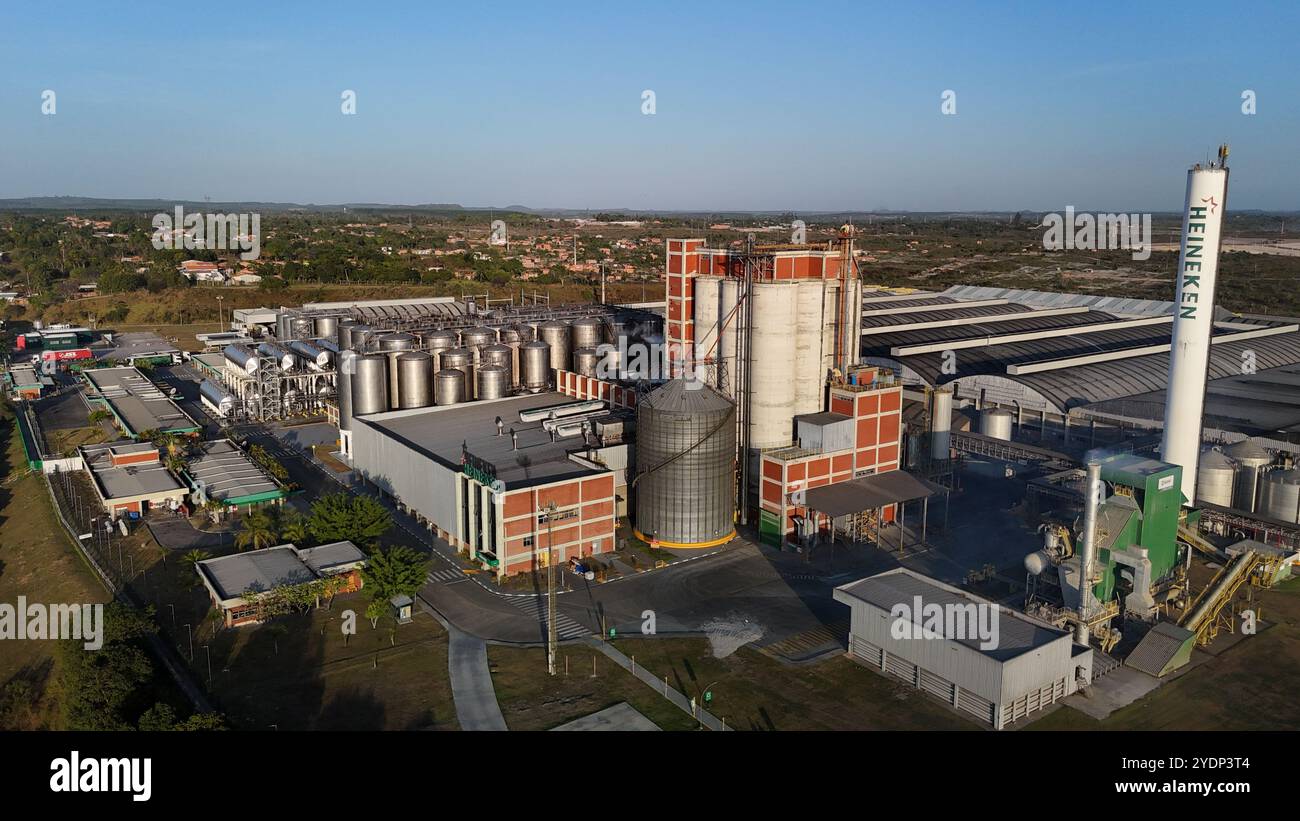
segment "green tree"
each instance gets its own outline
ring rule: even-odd
[[[58,678],[63,720],[67,730],[128,730],[137,723],[126,714],[125,708],[130,698],[154,676],[154,668],[140,641],[143,636],[156,631],[150,613],[139,611],[117,602],[111,602],[104,607],[103,632],[103,647],[89,652],[80,640],[60,641],[58,647]]]
[[[402,595],[413,596],[427,581],[429,558],[403,545],[397,545],[371,555],[362,571],[365,589],[369,590],[374,600],[385,602],[395,596]]]
[[[310,540],[310,532],[307,519],[293,507],[286,507],[281,510],[277,517],[279,536],[283,541],[292,543],[299,547],[309,546]]]
[[[236,535],[235,540],[236,547],[241,551],[251,549],[257,550],[271,546],[277,541],[276,523],[269,513],[260,510],[249,514],[244,519],[241,531]]]
[[[392,527],[392,516],[379,502],[368,496],[358,496],[347,493],[338,493],[322,497],[313,502],[308,526],[314,539],[321,544],[345,540],[367,549],[373,548],[377,543],[379,537]]]

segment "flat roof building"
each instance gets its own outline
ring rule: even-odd
[[[301,585],[329,576],[340,576],[345,579],[339,593],[353,592],[362,588],[360,571],[366,564],[365,554],[351,542],[345,541],[300,550],[293,543],[205,560],[197,563],[196,570],[214,605],[222,610],[225,626],[230,627],[261,622],[266,616],[262,601],[266,594],[279,587]]]
[[[202,443],[198,454],[189,459],[184,474],[195,502],[200,505],[211,499],[231,507],[250,506],[278,501],[288,495],[284,487],[251,459],[243,450],[226,438]]]
[[[119,442],[106,444],[81,446],[80,451],[84,465],[100,498],[102,509],[113,518],[132,513],[143,514],[151,507],[165,507],[173,509],[182,503],[187,492],[185,487],[161,462],[158,448],[147,442]]]
[[[143,433],[150,431],[181,434],[198,433],[202,428],[135,367],[111,367],[84,371],[83,375],[91,389],[87,395],[87,400],[106,408],[111,412],[122,431],[131,438],[140,438]]]
[[[980,597],[904,568],[898,568],[834,588],[834,600],[850,606],[851,616],[848,656],[872,669],[899,679],[998,730],[1070,695],[1092,681],[1092,649],[1074,644],[1071,634]]]
[[[549,533],[554,536],[554,560],[561,561],[614,550],[615,510],[615,479],[611,470],[592,461],[577,462],[571,456],[586,451],[583,438],[553,437],[543,420],[547,408],[591,406],[604,416],[604,403],[578,402],[558,393],[551,392],[446,406],[396,411],[354,418],[353,459],[357,472],[367,481],[399,501],[440,536],[469,557],[502,576],[544,566],[548,558]]]

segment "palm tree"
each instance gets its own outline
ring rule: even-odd
[[[300,547],[306,547],[309,543],[309,531],[306,518],[295,509],[290,507],[282,510],[278,516],[279,534],[283,541],[292,543]]]
[[[277,536],[274,519],[265,511],[257,511],[245,517],[242,529],[235,537],[235,544],[240,550],[255,549],[262,549],[275,543]]]
[[[192,549],[181,556],[181,565],[193,570],[198,563],[205,560],[210,557],[209,553],[200,549]]]

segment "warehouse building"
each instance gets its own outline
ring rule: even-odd
[[[999,730],[1057,702],[1092,682],[1093,650],[1074,644],[1071,634],[967,592],[901,567],[835,588],[834,599],[851,607],[848,655],[865,666],[901,680]]]
[[[125,436],[136,439],[149,432],[180,434],[199,434],[201,427],[135,367],[114,367],[84,371],[84,377],[90,388],[86,395],[88,402],[109,410]]]
[[[587,457],[589,448],[606,446],[584,425],[580,436],[559,428],[549,416],[563,416],[566,424],[581,419],[598,420],[609,416],[604,402],[577,402],[555,391],[499,399],[387,412],[353,418],[353,462],[356,473],[405,507],[444,540],[500,577],[541,567],[551,560],[559,562],[614,550],[616,502],[615,473],[611,468]]]
[[[366,555],[349,540],[304,549],[290,544],[205,560],[197,563],[195,569],[208,592],[213,605],[221,610],[225,627],[241,626],[261,622],[265,615],[260,601],[275,588],[305,584],[328,576],[343,577],[338,594],[359,591],[363,585],[361,570],[366,564]]]
[[[1162,426],[1174,311],[1172,302],[967,286],[958,286],[943,292],[896,296],[868,294],[863,301],[862,356],[867,363],[893,369],[907,385],[950,386],[958,403],[978,408],[997,406],[1012,410],[1018,424],[1051,425],[1055,427],[1108,422],[1157,428]],[[1272,432],[1300,423],[1294,392],[1296,366],[1300,364],[1300,323],[1284,318],[1234,315],[1221,308],[1216,311],[1210,360],[1206,426],[1251,433]]]
[[[119,442],[110,444],[82,446],[80,454],[100,500],[103,511],[113,518],[131,514],[142,515],[153,507],[175,509],[183,502],[187,489],[162,463],[158,448],[147,442]]]
[[[242,508],[247,511],[262,505],[279,503],[287,494],[285,488],[227,438],[203,443],[198,454],[188,461],[184,475],[191,492],[192,501],[199,507],[209,501],[215,501],[231,508]]]

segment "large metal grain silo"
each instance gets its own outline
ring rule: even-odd
[[[717,387],[726,395],[734,399],[736,395],[741,366],[739,358],[740,343],[741,313],[738,307],[742,282],[735,278],[726,278],[721,282],[720,293],[718,353],[717,360]]]
[[[637,473],[634,479],[636,506],[635,517],[637,537],[648,541],[654,539],[668,547],[707,547],[726,542],[734,536],[734,474],[736,443],[735,405],[715,389],[679,378],[669,382],[637,403]]]
[[[1249,512],[1254,512],[1257,508],[1262,471],[1273,461],[1272,456],[1264,449],[1249,439],[1245,439],[1224,449],[1224,453],[1232,460],[1236,467],[1236,476],[1232,507]]]
[[[709,384],[716,387],[718,383],[716,363],[720,355],[718,334],[721,299],[721,287],[723,278],[718,276],[698,276],[695,278],[694,295],[695,360],[705,371]]]
[[[795,414],[795,348],[792,342],[796,321],[798,286],[794,281],[753,283],[751,287],[750,343],[746,377],[749,391],[748,448],[755,450],[789,446],[793,440],[793,418]]]
[[[797,286],[796,324],[792,330],[794,349],[794,413],[800,415],[823,411],[823,388],[826,373],[822,365],[822,348],[824,333],[823,307],[824,293],[824,280],[818,279],[801,280]]]
[[[1198,462],[1196,486],[1196,502],[1203,502],[1224,507],[1232,507],[1236,469],[1232,461],[1217,449],[1208,449],[1201,454]]]

